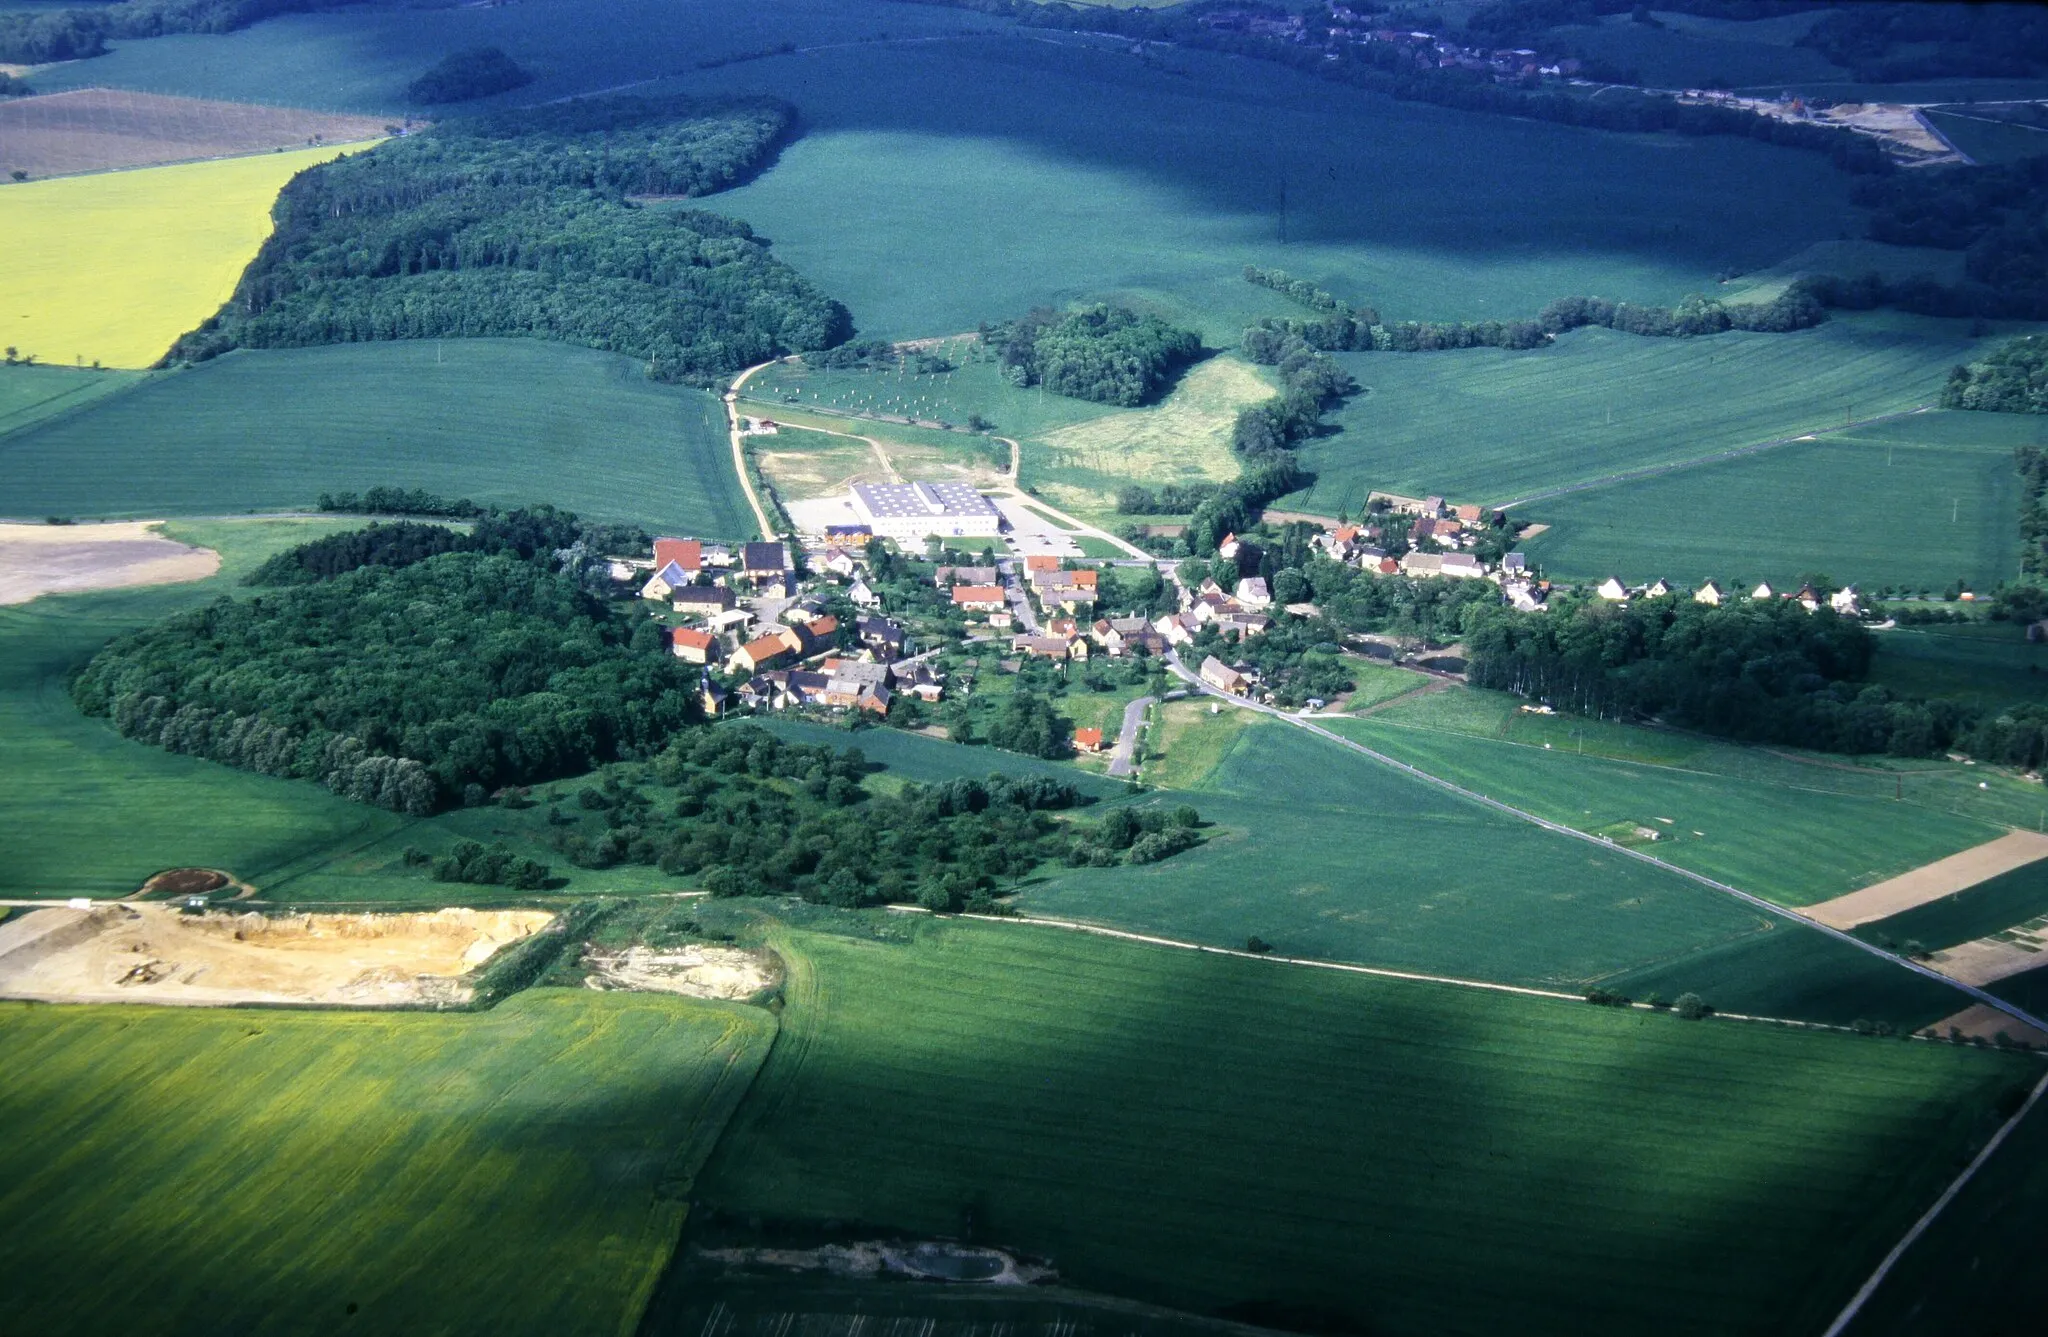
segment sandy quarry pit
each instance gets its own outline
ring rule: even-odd
[[[590,988],[665,992],[700,998],[743,1002],[774,984],[778,976],[772,957],[740,949],[692,944],[664,950],[635,944],[621,952],[587,951],[581,963],[591,971],[585,981]]]
[[[459,979],[502,948],[541,929],[554,918],[549,912],[452,909],[413,914],[315,914],[280,917],[225,913],[185,914],[171,904],[129,903],[87,909],[40,909],[0,926],[0,996],[56,1002],[123,1002],[194,1005],[262,1003],[377,1006],[467,1003],[473,991]]]
[[[25,603],[42,595],[195,581],[213,575],[221,566],[218,553],[176,542],[157,531],[161,520],[113,523],[64,525],[0,523],[0,606]]]

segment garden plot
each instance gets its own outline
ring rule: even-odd
[[[0,928],[0,996],[67,1002],[141,1002],[162,1004],[313,1003],[357,1006],[466,1003],[473,992],[459,978],[483,964],[501,948],[537,931],[554,918],[549,912],[446,909],[427,914],[262,916],[257,914],[187,914],[162,904],[118,904],[89,909],[41,909]]]

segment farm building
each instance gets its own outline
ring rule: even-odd
[[[704,614],[728,611],[734,607],[735,600],[732,591],[726,587],[686,585],[672,590],[670,595],[674,612]]]
[[[854,484],[850,500],[854,512],[864,520],[875,535],[905,541],[930,537],[998,537],[1002,526],[1001,513],[970,485],[954,482],[915,482],[899,484]]]
[[[971,612],[994,612],[1004,610],[1007,606],[1006,594],[1000,585],[965,585],[955,587],[951,592],[951,599],[954,606]]]
[[[1199,672],[1202,681],[1217,689],[1234,694],[1243,694],[1249,686],[1247,679],[1241,674],[1213,656],[1205,657]]]
[[[716,637],[710,632],[696,629],[678,628],[670,632],[670,644],[673,655],[688,662],[701,665],[708,664],[712,652],[716,644]]]

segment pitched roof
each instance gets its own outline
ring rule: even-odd
[[[1060,558],[1050,555],[1040,554],[1036,555],[1027,555],[1025,559],[1025,569],[1032,572],[1043,571],[1054,571],[1060,569]]]
[[[743,545],[742,566],[749,571],[781,571],[790,569],[785,546],[779,542],[750,542]]]
[[[972,603],[1000,603],[1005,601],[1006,597],[1003,587],[994,585],[983,586],[969,585],[954,587],[951,594],[952,602],[956,605]]]
[[[1091,727],[1076,729],[1073,734],[1073,742],[1077,747],[1092,750],[1100,748],[1103,740],[1103,729]]]
[[[756,663],[789,652],[791,648],[779,633],[764,636],[748,642],[737,653],[745,655]]]
[[[696,539],[658,538],[653,543],[653,558],[658,569],[673,563],[689,571],[700,569],[702,564],[702,542]]]
[[[686,646],[700,650],[708,650],[715,642],[715,638],[710,632],[686,628],[678,628],[671,631],[671,643],[676,646]]]

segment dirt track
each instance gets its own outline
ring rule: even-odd
[[[262,916],[215,913],[187,916],[171,905],[150,903],[38,910],[0,927],[0,996],[63,1002],[140,1002],[160,1004],[217,1005],[252,1002],[375,1005],[464,1002],[472,992],[457,980],[506,945],[536,931],[553,918],[548,912],[448,909],[427,914]]]
[[[1805,908],[1803,914],[1835,928],[1849,929],[1930,903],[2048,856],[2048,836],[2015,830],[1997,839],[1854,892]]]
[[[177,543],[156,531],[157,521],[67,525],[0,524],[0,606],[26,603],[44,594],[187,582],[213,575],[221,564],[218,553]]]

